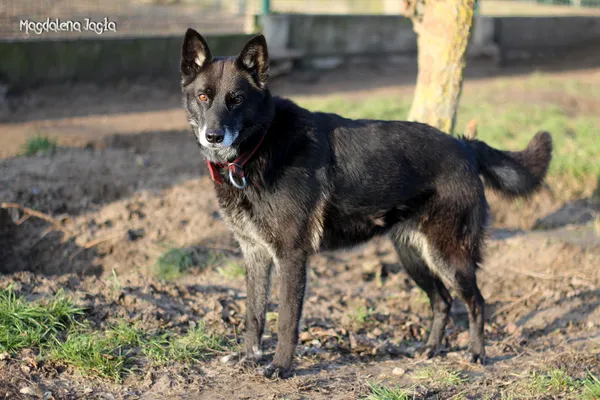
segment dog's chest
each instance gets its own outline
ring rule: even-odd
[[[256,215],[250,202],[243,196],[224,196],[219,196],[220,211],[224,220],[238,241],[243,241],[268,248],[270,251],[274,246],[274,242],[266,221],[259,219]]]

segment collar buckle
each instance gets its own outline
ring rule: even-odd
[[[243,189],[247,187],[247,182],[243,167],[257,151],[264,140],[266,135],[266,131],[250,154],[242,154],[232,162],[221,164],[223,163],[214,163],[207,159],[206,161],[212,180],[219,184],[224,184],[223,179],[219,171],[219,168],[227,168],[229,175],[229,180],[233,186],[239,189]],[[238,181],[235,181],[237,177]],[[237,182],[241,180],[241,183]]]

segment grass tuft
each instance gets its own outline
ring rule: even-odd
[[[50,299],[33,302],[27,302],[22,296],[17,296],[12,287],[0,290],[0,350],[13,353],[22,348],[38,346],[46,344],[61,331],[77,324],[76,318],[83,314],[83,309],[75,306],[72,301],[59,292]]]
[[[444,386],[456,386],[468,382],[467,378],[463,377],[459,371],[453,371],[447,368],[442,367],[440,368],[430,367],[426,367],[414,373],[413,378],[417,380],[427,381],[433,384],[440,384]]]
[[[64,342],[57,341],[50,353],[50,358],[76,367],[84,372],[108,378],[117,381],[121,381],[124,375],[130,373],[140,357],[146,357],[153,362],[159,365],[167,365],[176,362],[188,362],[204,360],[218,352],[228,351],[232,348],[232,342],[225,337],[208,331],[203,324],[199,324],[182,335],[171,332],[158,334],[145,331],[124,321],[120,321],[106,330],[103,334],[99,332],[73,332],[69,334]]]
[[[212,355],[232,349],[232,342],[223,336],[208,331],[204,324],[199,324],[191,329],[185,334],[180,336],[167,333],[162,335],[148,338],[144,344],[143,353],[156,362],[160,364],[168,364],[174,361],[185,362],[204,360]]]
[[[600,399],[600,379],[588,371],[588,376],[583,382],[583,400],[589,400]]]
[[[542,393],[550,395],[560,395],[566,393],[571,393],[579,388],[579,386],[576,380],[570,376],[562,369],[554,369],[545,374],[541,374],[534,371],[530,378],[530,387],[533,393]]]
[[[124,352],[121,343],[114,338],[100,335],[98,332],[80,332],[74,331],[68,333],[67,338],[64,342],[57,341],[50,351],[49,358],[61,362],[71,365],[79,369],[85,373],[92,374],[111,379],[117,381],[121,381],[122,377],[130,371],[130,360]]]
[[[70,365],[85,373],[111,379],[119,382],[143,357],[159,364],[204,360],[216,353],[234,349],[234,343],[226,337],[210,331],[202,324],[196,325],[183,334],[168,331],[160,334],[143,330],[122,320],[109,326],[105,331],[95,331],[88,325],[78,321],[78,317],[83,316],[83,309],[76,307],[70,299],[59,293],[44,301],[29,302],[10,288],[0,290],[0,353],[7,352],[13,353],[24,348],[36,349],[44,359]]]
[[[25,156],[44,155],[49,155],[53,154],[56,150],[57,144],[57,140],[42,136],[38,133],[37,135],[28,139],[24,146],[23,153]]]
[[[365,400],[407,400],[414,399],[416,395],[413,390],[409,390],[403,389],[399,387],[393,387],[372,383],[368,383],[369,388],[371,393]]]
[[[191,253],[183,249],[170,249],[160,256],[155,265],[153,272],[156,277],[168,281],[175,280],[180,277],[190,268],[194,265],[194,259]]]
[[[144,346],[145,342],[144,336],[144,332],[135,326],[125,321],[121,320],[111,326],[105,333],[106,337],[116,342],[121,346],[140,347]]]
[[[168,281],[174,281],[189,272],[193,266],[201,270],[209,268],[214,268],[219,265],[223,265],[224,257],[221,253],[209,251],[205,251],[193,248],[177,248],[167,247],[167,249],[158,259],[151,269],[152,274],[156,277]]]
[[[364,327],[366,324],[373,311],[373,310],[368,308],[363,304],[356,302],[351,308],[347,316],[349,323],[350,328],[354,330],[358,330]]]

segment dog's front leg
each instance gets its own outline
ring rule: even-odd
[[[286,258],[278,262],[280,277],[280,300],[278,320],[278,342],[274,358],[271,364],[267,366],[264,373],[267,378],[278,377],[284,378],[290,375],[295,350],[298,340],[299,323],[301,316],[306,285],[306,275],[307,255],[300,253]]]
[[[244,253],[246,264],[247,307],[246,318],[245,352],[248,358],[251,354],[256,362],[262,357],[262,351],[261,346],[265,323],[270,286],[270,277],[271,273],[272,259],[266,248],[257,246],[246,246]]]
[[[272,258],[267,249],[262,246],[243,241],[239,241],[244,257],[246,272],[246,285],[247,289],[246,312],[246,330],[244,348],[243,352],[224,358],[228,363],[233,364],[239,363],[243,365],[251,366],[257,363],[262,357],[261,341],[264,330],[270,285],[270,279],[272,263]]]

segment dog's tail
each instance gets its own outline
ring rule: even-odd
[[[501,194],[510,197],[516,197],[527,196],[540,188],[546,175],[552,156],[552,136],[547,132],[538,132],[524,150],[517,152],[503,151],[492,148],[482,141],[463,138],[462,140],[470,146],[476,155],[480,173],[483,177],[486,184]]]

